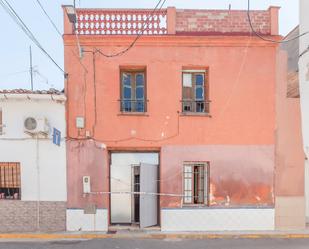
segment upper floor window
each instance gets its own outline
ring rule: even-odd
[[[0,161],[0,199],[13,199],[17,200],[20,199],[21,180],[20,179],[20,164],[18,163],[1,163]]]
[[[208,205],[209,177],[209,162],[193,162],[191,163],[184,163],[184,170],[184,204],[199,204]]]
[[[121,105],[120,107],[122,112],[135,112],[142,113],[147,111],[146,107],[146,83],[145,70],[133,71],[125,70],[127,71],[121,71],[121,99],[120,101]]]
[[[182,74],[182,112],[186,113],[190,112],[197,113],[209,113],[209,102],[207,98],[208,94],[207,89],[207,70],[184,70]]]

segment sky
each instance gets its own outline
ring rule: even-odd
[[[0,6],[0,46],[0,89],[13,89],[17,88],[30,89],[29,54],[29,47],[32,46],[34,72],[34,89],[45,89],[54,88],[62,90],[64,81],[62,72],[41,52],[12,20],[10,16]],[[55,30],[40,8],[36,0],[7,0],[13,7],[44,48],[63,69],[63,46],[62,37]],[[280,6],[280,32],[283,36],[293,29],[299,22],[298,7],[298,0],[251,0],[251,9],[266,9],[270,6]],[[247,9],[247,0],[167,0],[164,7],[173,6],[180,8],[215,9],[227,9],[230,3],[233,9]],[[88,8],[154,8],[158,0],[76,0],[77,7]],[[63,29],[63,15],[61,5],[73,4],[73,0],[39,0],[60,31],[61,33]]]

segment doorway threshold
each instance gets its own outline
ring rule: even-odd
[[[119,233],[140,233],[155,232],[159,232],[161,231],[161,227],[159,226],[154,226],[141,229],[139,226],[139,224],[133,224],[129,225],[113,225],[109,226],[108,231],[108,233],[114,233],[112,234]]]

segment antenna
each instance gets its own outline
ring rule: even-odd
[[[32,58],[32,49],[30,45],[30,71],[31,85],[31,91],[33,91],[33,73]]]

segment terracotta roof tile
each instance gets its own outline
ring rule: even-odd
[[[50,88],[52,89],[46,90],[33,90],[35,91],[24,89],[11,89],[13,90],[0,89],[0,93],[3,94],[48,94],[59,95],[63,94],[63,91],[60,91],[56,89]]]

